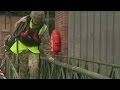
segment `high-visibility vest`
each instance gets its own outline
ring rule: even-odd
[[[13,53],[18,54],[22,53],[23,51],[28,50],[32,52],[33,53],[39,54],[40,53],[39,48],[39,46],[27,46],[24,44],[19,40],[17,41],[12,45],[10,49]],[[42,36],[48,29],[46,24],[45,23],[42,27],[42,29],[41,27],[38,33],[39,36]],[[32,20],[30,20],[29,27],[32,28],[32,24],[33,26],[32,21]],[[18,44],[17,45],[17,43],[18,43]]]

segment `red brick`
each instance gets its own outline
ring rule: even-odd
[[[62,42],[61,43],[62,54],[65,56],[69,55],[68,54],[68,44],[67,46],[68,42],[68,11],[56,11],[55,16],[55,28],[58,28],[59,32],[60,30],[61,38]]]

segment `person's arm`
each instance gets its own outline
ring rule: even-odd
[[[20,22],[26,22],[28,15],[23,17],[15,23],[15,30],[17,28]]]
[[[46,57],[47,55],[47,59],[48,57],[51,61],[51,58],[53,60],[51,51],[51,47],[50,36],[48,30],[48,28],[42,37],[41,40],[41,48],[40,46],[41,51],[39,52],[42,52]]]

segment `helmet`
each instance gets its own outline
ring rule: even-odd
[[[33,24],[37,25],[44,21],[45,17],[45,12],[43,11],[32,11],[30,14],[31,19],[32,17],[33,23]]]

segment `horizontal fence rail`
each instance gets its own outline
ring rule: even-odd
[[[67,64],[68,63],[63,63],[59,61],[55,60],[49,60],[49,64],[48,61],[46,58],[42,57],[41,58],[41,65],[40,63],[41,69],[40,78],[43,79],[41,78],[48,79],[110,79],[109,77],[101,75],[97,73],[93,72],[83,69],[82,68]]]
[[[101,74],[109,77],[115,79],[119,79],[120,77],[120,65],[112,64],[104,63],[95,61],[91,61],[84,59],[70,57],[58,55],[59,56],[54,56],[58,59],[60,60],[58,61],[69,63],[67,64],[78,66],[76,67],[81,67],[87,70],[88,70]],[[96,71],[91,70],[91,66],[89,66],[92,65],[92,66],[95,65],[96,65]],[[106,75],[106,71],[104,74],[104,70],[103,67],[107,68],[108,72],[107,70],[108,73]],[[94,67],[93,69],[95,69]]]
[[[40,67],[39,79],[111,79],[111,78],[104,75],[99,74],[95,72],[90,71],[85,68],[83,68],[70,64],[71,63],[62,62],[57,58],[53,60],[48,60],[47,58],[43,57],[39,58],[41,59],[40,61],[40,65],[39,69]],[[10,60],[7,58],[5,62],[5,68],[6,74],[5,74],[7,79],[20,79],[20,78],[16,70],[16,69]],[[62,56],[58,58],[63,58]],[[84,66],[87,67],[87,64]],[[29,75],[27,78],[28,80]]]

